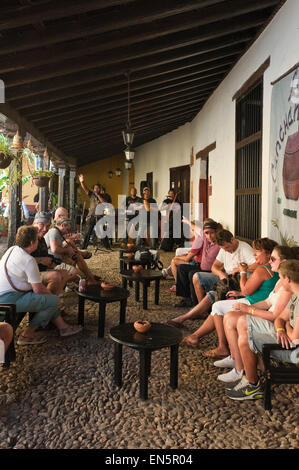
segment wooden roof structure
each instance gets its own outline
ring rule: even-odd
[[[5,104],[0,105],[0,112],[22,125],[35,137],[46,144],[49,150],[55,153],[58,159],[77,166],[105,158],[123,151],[124,145],[121,133],[127,123],[128,101],[128,82],[126,74],[130,71],[131,107],[131,124],[135,134],[134,147],[150,141],[192,120],[213,92],[284,2],[279,0],[52,0],[2,0],[0,7],[0,78],[5,82]]]

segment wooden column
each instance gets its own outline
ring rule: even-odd
[[[64,188],[66,168],[64,167],[60,167],[58,170],[58,178],[59,176],[58,185],[58,207],[64,207]]]
[[[76,168],[74,167],[70,167],[69,176],[69,215],[71,219],[72,223],[72,231],[76,231],[76,227],[75,218],[76,217],[75,210],[75,186],[76,172]]]
[[[21,158],[17,158],[12,161],[9,168],[10,183],[9,188],[9,210],[8,233],[8,247],[15,245],[16,235],[17,230],[21,226],[22,222],[22,181],[16,182],[17,179],[20,179],[20,175],[22,175],[22,162]],[[17,153],[20,155],[20,152]]]
[[[49,191],[48,187],[42,187],[40,188],[39,189],[39,211],[43,211],[48,212],[48,205],[49,195]]]

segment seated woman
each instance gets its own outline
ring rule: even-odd
[[[218,380],[226,383],[230,383],[240,379],[244,368],[238,345],[238,329],[242,323],[239,323],[240,317],[243,316],[243,323],[247,322],[247,327],[252,328],[266,320],[272,322],[279,316],[287,305],[291,296],[291,292],[285,289],[281,280],[276,283],[275,287],[266,300],[251,305],[247,305],[243,303],[235,303],[232,311],[226,314],[224,320],[224,328],[229,347],[231,354],[221,361],[217,361],[213,364],[219,367],[232,367],[231,371],[227,373],[218,375]],[[276,246],[273,251],[270,258],[270,262],[273,272],[278,272],[280,265],[289,259],[299,258],[298,247],[293,248],[286,246]]]
[[[279,265],[279,273],[283,288],[292,294],[289,302],[281,314],[272,322],[265,319],[261,319],[255,318],[256,322],[249,327],[248,320],[252,317],[248,315],[240,317],[238,323],[238,344],[245,372],[236,383],[228,386],[226,394],[230,399],[237,400],[250,400],[262,397],[262,387],[258,375],[257,369],[258,359],[262,352],[263,344],[281,343],[283,350],[272,351],[271,355],[274,359],[287,362],[298,365],[299,359],[299,259],[294,260],[287,260]]]
[[[194,347],[198,346],[200,338],[208,334],[215,329],[217,333],[219,341],[218,347],[210,351],[203,353],[206,357],[216,358],[221,357],[226,357],[229,353],[228,347],[223,325],[223,318],[226,313],[232,310],[234,304],[240,302],[250,305],[265,299],[273,289],[278,279],[278,274],[272,271],[269,262],[272,251],[277,244],[276,242],[267,238],[259,238],[253,242],[254,254],[255,261],[258,265],[249,278],[247,278],[247,269],[242,262],[239,266],[241,292],[232,291],[228,292],[227,296],[245,296],[244,298],[231,300],[218,301],[213,304],[211,313],[200,328],[191,335],[184,338],[183,343]]]
[[[0,303],[15,303],[17,312],[36,312],[30,321],[29,325],[20,335],[18,341],[18,345],[39,344],[46,342],[46,337],[37,337],[36,333],[37,327],[45,327],[51,320],[59,330],[61,336],[68,336],[73,335],[81,331],[82,327],[77,325],[73,326],[66,323],[62,318],[58,310],[58,297],[54,295],[42,284],[40,275],[36,261],[30,254],[37,249],[38,241],[38,228],[31,226],[21,226],[18,230],[16,237],[16,245],[8,249],[3,256],[0,262]]]

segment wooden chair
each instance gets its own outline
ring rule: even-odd
[[[272,350],[283,350],[282,346],[275,343],[273,344],[263,344],[262,356],[265,367],[265,375],[266,377],[263,401],[265,410],[271,410],[272,407],[271,402],[271,384],[299,384],[299,368],[297,365],[289,363],[282,363],[277,367],[271,364],[271,360],[270,355]],[[299,350],[299,347],[295,348]]]

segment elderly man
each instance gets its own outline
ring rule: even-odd
[[[56,268],[60,263],[59,259],[57,264],[54,257],[48,255],[48,248],[44,237],[49,230],[50,226],[50,214],[45,212],[38,212],[35,216],[33,224],[38,230],[38,248],[31,254],[37,261],[43,284],[48,288],[51,293],[57,295],[61,294],[67,282],[73,279],[74,275],[70,274],[67,270],[56,270]]]
[[[48,252],[56,258],[60,258],[61,262],[58,269],[65,269],[73,276],[79,275],[80,270],[84,274],[89,284],[96,284],[98,278],[95,277],[88,267],[82,256],[77,249],[72,246],[66,241],[65,237],[71,228],[71,220],[67,218],[62,217],[56,223],[55,227],[51,228],[45,236],[45,240],[48,248]],[[78,269],[75,268],[76,265]]]
[[[81,241],[81,235],[78,233],[67,233],[65,237],[68,243],[74,248],[78,250],[83,257],[85,259],[89,259],[92,255],[92,253],[86,250],[80,250],[76,247],[79,245]],[[56,223],[59,219],[63,217],[65,218],[69,218],[68,211],[66,208],[62,207],[58,207],[55,212],[54,217],[54,223]]]

